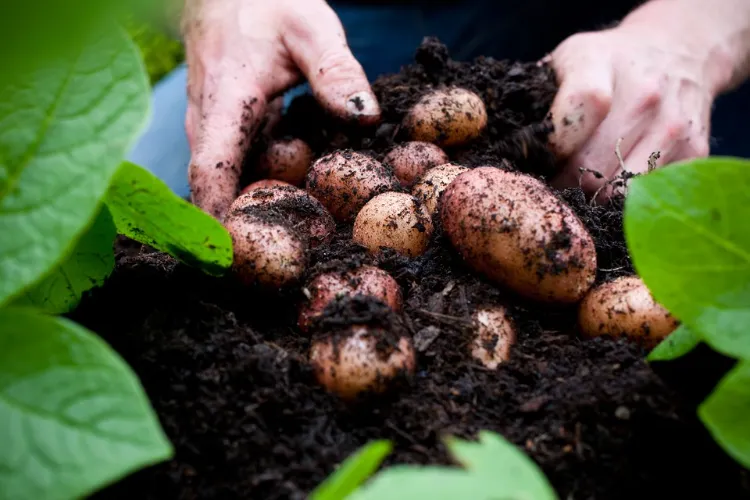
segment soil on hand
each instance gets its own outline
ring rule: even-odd
[[[540,305],[523,300],[469,272],[438,229],[426,254],[411,260],[389,252],[375,258],[351,242],[351,224],[340,225],[333,241],[315,248],[309,256],[308,278],[327,270],[372,263],[392,274],[404,291],[403,319],[417,350],[417,372],[393,392],[346,404],[320,387],[307,359],[311,337],[297,328],[298,311],[305,298],[300,286],[275,295],[242,287],[231,278],[209,278],[161,254],[123,240],[118,246],[117,268],[105,287],[90,294],[72,316],[107,340],[137,372],[177,453],[173,460],[138,472],[97,494],[97,498],[184,499],[302,499],[346,457],[371,439],[391,439],[396,447],[386,463],[449,464],[441,436],[473,437],[479,429],[495,430],[525,450],[540,466],[563,499],[699,498],[750,498],[745,473],[715,446],[695,416],[695,405],[710,387],[692,387],[710,370],[701,357],[689,357],[663,379],[645,362],[643,348],[623,340],[582,339],[575,333],[575,308]],[[279,135],[301,137],[320,155],[343,147],[366,152],[382,160],[394,143],[403,141],[399,124],[411,105],[432,87],[457,84],[477,92],[485,101],[490,123],[481,138],[466,148],[448,150],[451,161],[469,166],[504,164],[542,177],[553,173],[556,165],[544,144],[550,126],[544,121],[557,88],[550,68],[483,58],[465,63],[451,61],[444,46],[429,39],[417,50],[416,63],[374,83],[384,112],[383,124],[365,129],[329,119],[309,97],[298,98],[282,121]],[[616,199],[606,206],[591,206],[581,191],[574,189],[560,193],[586,224],[596,242],[599,266],[598,282],[633,273],[622,235],[622,199]],[[471,357],[470,317],[478,306],[505,304],[519,327],[509,361],[490,371]],[[710,369],[726,370],[722,360]]]

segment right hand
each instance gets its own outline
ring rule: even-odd
[[[380,117],[380,109],[363,69],[349,50],[343,28],[336,15],[324,0],[186,0],[183,23],[188,69],[188,103],[186,129],[191,151],[189,178],[194,203],[220,221],[237,195],[243,159],[267,111],[268,103],[299,82],[303,75],[307,78],[318,101],[333,114],[344,119],[355,119],[364,124],[376,123]]]

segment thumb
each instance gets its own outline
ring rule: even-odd
[[[191,103],[191,106],[199,106],[200,111],[191,113],[194,142],[189,170],[189,178],[193,203],[221,221],[226,211],[237,196],[243,160],[248,149],[265,113],[266,103],[264,96],[257,86],[238,85],[235,79],[219,79],[213,89],[205,89],[200,103]]]
[[[551,114],[554,130],[550,138],[550,146],[559,159],[566,159],[579,150],[595,131],[610,111],[613,92],[613,80],[609,64],[591,61],[577,49],[574,53],[563,45],[552,56],[551,61],[559,82],[559,89],[551,108]]]
[[[284,42],[294,61],[307,78],[318,101],[333,114],[345,119],[355,119],[364,124],[371,124],[379,121],[381,110],[364,71],[349,49],[343,27],[335,13],[325,2],[311,1],[303,3],[288,22],[288,29],[284,34]]]

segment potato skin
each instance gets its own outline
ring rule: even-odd
[[[252,183],[247,186],[241,191],[240,196],[249,192],[256,189],[262,189],[270,187],[279,186],[293,186],[286,182],[278,180],[270,179],[263,179]]]
[[[306,184],[307,191],[321,202],[338,222],[351,222],[364,205],[372,198],[378,194],[398,188],[398,181],[393,174],[378,161],[366,155],[351,151],[338,151],[321,158],[315,162],[308,173]]]
[[[264,178],[283,181],[298,187],[304,183],[309,168],[313,160],[313,150],[299,138],[275,140],[269,144],[266,151],[259,158],[257,170],[259,175]]]
[[[580,304],[578,314],[579,327],[583,335],[590,337],[606,335],[617,337],[624,336],[641,343],[648,347],[654,347],[678,327],[679,323],[665,308],[655,301],[642,279],[636,276],[625,276],[603,284],[591,290]]]
[[[422,97],[414,106],[406,116],[403,124],[412,140],[430,142],[446,147],[462,145],[472,141],[481,135],[487,125],[488,118],[485,105],[481,98],[474,92],[461,88],[452,88],[436,90]]]
[[[412,195],[416,197],[428,210],[433,216],[437,213],[439,201],[441,196],[450,183],[460,174],[469,170],[468,168],[451,163],[447,163],[431,169],[415,184],[412,190]]]
[[[332,336],[312,342],[310,354],[310,361],[318,382],[330,391],[345,400],[351,400],[365,392],[382,393],[389,387],[389,383],[398,376],[412,374],[416,365],[415,351],[410,340],[405,337],[400,338],[398,345],[393,347],[388,353],[384,353],[377,336],[371,334],[367,326],[355,326],[351,327],[350,335],[340,338]]]
[[[329,241],[335,229],[335,221],[322,204],[302,189],[288,185],[278,185],[270,187],[254,189],[238,197],[230,207],[228,214],[233,214],[239,212],[248,213],[252,212],[261,219],[275,219],[279,223],[288,227],[292,233],[305,236],[310,247],[314,248],[321,244]]]
[[[297,282],[304,271],[306,263],[304,242],[283,226],[264,222],[255,217],[240,213],[236,213],[227,218],[224,224],[232,238],[234,250],[233,270],[242,283],[249,285],[259,285],[272,288],[280,288]]]
[[[506,308],[502,306],[494,306],[490,307],[483,307],[474,312],[473,319],[475,334],[471,347],[471,355],[483,364],[486,368],[494,370],[502,363],[508,360],[510,356],[510,350],[516,339],[516,327]]]
[[[354,225],[352,238],[354,242],[367,248],[372,252],[378,252],[383,247],[391,248],[400,254],[412,257],[420,255],[425,252],[429,244],[433,231],[433,223],[427,209],[412,196],[404,193],[388,192],[379,195],[370,200],[362,209],[357,216]]]
[[[298,323],[299,328],[303,331],[307,331],[313,319],[321,315],[328,304],[341,295],[357,295],[370,296],[378,299],[395,311],[399,311],[402,306],[402,293],[399,285],[388,273],[376,267],[366,265],[350,271],[324,273],[314,278],[307,288],[310,293],[310,299],[301,307]]]
[[[384,159],[385,162],[393,167],[394,173],[401,185],[407,188],[411,188],[417,180],[421,177],[429,170],[443,164],[448,163],[449,159],[447,154],[438,146],[429,142],[411,141],[396,146],[388,153]]]
[[[492,167],[478,167],[456,177],[443,194],[440,213],[444,229],[456,250],[474,270],[528,298],[549,303],[575,303],[581,300],[594,283],[597,267],[595,243],[586,228],[569,206],[557,198],[547,186],[533,177]]]

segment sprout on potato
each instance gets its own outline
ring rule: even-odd
[[[304,183],[309,168],[313,160],[313,152],[307,144],[299,138],[276,140],[270,143],[259,159],[257,170],[260,177],[287,182],[292,185],[299,186]]]
[[[362,209],[356,217],[353,230],[353,241],[367,248],[372,252],[378,252],[382,247],[390,248],[403,255],[413,257],[423,254],[428,247],[433,231],[433,225],[431,217],[426,208],[413,196],[403,193],[388,192],[379,195],[370,200]]]
[[[415,182],[429,170],[443,164],[448,163],[449,159],[446,153],[440,148],[434,144],[426,142],[412,141],[394,147],[386,156],[384,161],[393,167],[394,173],[398,180],[404,187],[409,188],[413,186]]]
[[[489,369],[495,369],[502,363],[508,360],[510,356],[510,350],[516,339],[516,330],[514,322],[504,307],[500,306],[479,308],[473,315],[474,337],[471,347],[471,355]]]
[[[491,279],[531,299],[553,303],[578,303],[593,285],[597,269],[596,251],[593,239],[584,225],[568,205],[559,199],[545,184],[533,177],[492,167],[479,167],[458,175],[444,192],[440,206],[440,213],[443,227],[451,242],[458,252],[471,267]]]
[[[411,193],[422,203],[433,216],[437,213],[439,201],[441,196],[450,183],[460,174],[469,170],[468,168],[451,163],[447,163],[436,167],[428,171],[414,186]]]
[[[466,89],[454,88],[436,90],[424,96],[417,102],[404,119],[404,127],[408,132],[411,139],[417,141],[431,142],[443,146],[457,146],[465,144],[479,137],[487,126],[488,117],[485,105],[481,98],[475,93]]]
[[[625,276],[603,284],[590,291],[580,304],[578,316],[580,330],[587,338],[605,335],[616,337],[623,336],[639,342],[649,347],[654,347],[678,327],[679,323],[664,307],[657,303],[643,281],[638,276]]]
[[[309,193],[320,201],[328,209],[335,219],[341,222],[350,222],[370,199],[381,193],[396,189],[399,184],[393,173],[375,159],[360,153],[349,151],[338,151],[321,158],[315,162],[308,173],[306,186]]]
[[[321,315],[327,306],[338,297],[359,295],[372,297],[378,299],[395,311],[399,311],[402,306],[402,294],[399,285],[388,273],[374,266],[363,266],[358,268],[341,272],[330,272],[321,274],[314,278],[307,289],[310,293],[309,299],[301,309],[298,324],[302,331],[307,331],[312,321]]]

